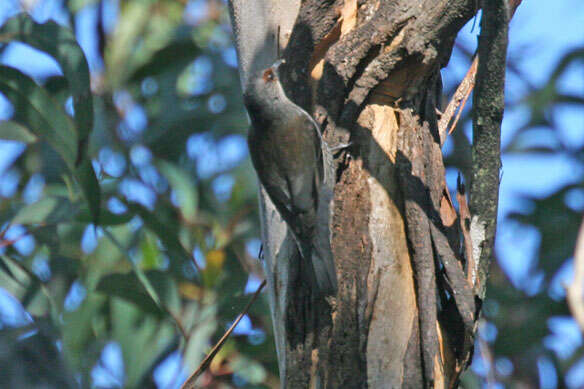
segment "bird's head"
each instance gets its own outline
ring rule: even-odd
[[[250,78],[245,88],[244,95],[244,101],[249,110],[250,106],[255,106],[256,109],[260,108],[259,105],[263,106],[272,104],[276,101],[285,98],[285,94],[280,81],[280,66],[286,62],[282,58],[272,65],[256,74]]]
[[[266,69],[262,71],[262,79],[263,83],[267,86],[269,86],[269,84],[278,83],[280,82],[279,77],[279,70],[281,65],[285,63],[285,59],[278,59],[273,65]]]

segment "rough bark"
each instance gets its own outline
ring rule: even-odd
[[[493,250],[497,216],[498,193],[501,163],[500,158],[500,131],[504,108],[504,93],[508,24],[511,15],[507,1],[503,0],[484,1],[478,50],[479,62],[473,104],[473,129],[472,178],[470,196],[471,225],[470,230],[473,243],[474,256],[477,260],[477,294],[482,300],[485,295],[488,269]],[[514,0],[514,8],[521,2]]]
[[[477,111],[473,155],[473,177],[470,196],[471,231],[463,236],[478,235],[463,250],[460,223],[446,186],[436,112],[441,92],[440,68],[447,64],[457,32],[477,12],[476,0],[398,0],[394,1],[356,0],[231,0],[230,5],[243,82],[252,73],[269,65],[280,55],[287,60],[284,88],[291,99],[316,117],[330,146],[351,141],[351,146],[338,154],[333,162],[335,181],[328,223],[340,290],[335,297],[319,301],[298,282],[298,254],[285,225],[263,191],[260,196],[265,263],[283,388],[324,388],[453,387],[469,361],[493,243],[498,185],[498,133],[502,111],[502,91],[507,19],[505,0],[489,1],[482,23],[479,70],[475,103]]]

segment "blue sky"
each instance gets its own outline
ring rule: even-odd
[[[544,196],[569,182],[581,182],[584,174],[580,165],[566,157],[538,155],[505,155],[503,159],[502,180],[500,194],[499,222],[496,249],[501,264],[515,285],[529,291],[538,286],[530,282],[529,264],[533,261],[539,240],[537,232],[506,220],[505,216],[510,212],[521,210],[525,205],[519,199],[522,194]],[[511,24],[510,34],[509,57],[516,59],[523,77],[536,87],[543,85],[562,54],[584,43],[584,3],[580,0],[548,1],[525,0],[520,6]],[[55,62],[47,57],[22,45],[13,45],[0,58],[0,63],[16,66],[34,77],[41,78],[60,72]],[[561,126],[561,135],[567,144],[584,145],[584,115],[575,108],[563,107],[557,116]],[[14,181],[15,177],[10,175],[10,165],[25,149],[23,145],[12,142],[0,141],[0,196]],[[86,53],[92,70],[99,70],[103,65],[97,56],[92,36],[82,27],[92,25],[95,20],[94,8],[90,7],[78,15],[78,22],[81,27],[78,37]],[[502,136],[503,145],[507,144],[515,131],[528,120],[525,108],[519,106],[505,113]],[[63,24],[67,22],[59,1],[46,0],[40,2],[33,14],[40,21],[54,19]],[[559,82],[563,91],[582,94],[584,90],[584,70],[573,66]],[[448,68],[443,73],[446,84],[458,83],[468,68],[468,61],[455,54]],[[527,91],[523,83],[514,74],[508,74],[506,91],[508,100],[520,101]],[[459,38],[460,42],[472,50],[475,46],[479,31],[478,20],[473,30],[471,21],[464,29]],[[0,24],[8,17],[19,11],[19,0],[0,0]],[[582,341],[572,322],[565,322],[558,325],[561,331],[574,342]],[[13,310],[6,296],[0,292],[0,316],[6,315],[7,310]],[[11,109],[0,96],[0,120],[10,116]],[[573,203],[584,205],[584,196],[579,192],[574,195]],[[116,355],[116,346],[112,344],[103,352],[107,355]],[[565,280],[569,279],[570,267],[564,271]],[[112,17],[115,9],[116,0],[111,2]],[[241,154],[241,145],[231,152]],[[452,183],[456,175],[449,175],[448,180]]]

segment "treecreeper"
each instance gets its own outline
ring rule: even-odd
[[[252,126],[247,137],[252,161],[261,184],[292,233],[300,253],[299,274],[305,285],[311,287],[314,295],[323,297],[336,295],[337,289],[336,271],[330,245],[328,210],[332,193],[331,176],[332,157],[327,145],[323,140],[319,125],[306,111],[291,101],[286,95],[280,79],[280,68],[284,61],[280,59],[270,67],[250,77],[244,89],[244,102],[250,117]]]

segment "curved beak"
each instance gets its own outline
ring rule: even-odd
[[[273,69],[276,70],[283,64],[285,63],[285,59],[282,58],[282,59],[277,60],[272,66]]]

